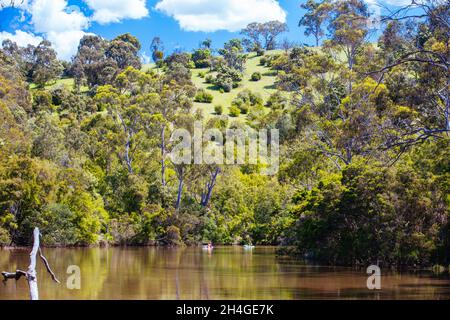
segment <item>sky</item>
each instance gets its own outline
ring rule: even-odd
[[[50,40],[60,59],[69,60],[76,52],[80,39],[87,34],[97,34],[106,39],[112,39],[121,34],[129,32],[139,39],[143,47],[141,53],[144,62],[149,62],[150,51],[149,47],[153,37],[158,36],[164,41],[166,54],[177,50],[192,50],[198,47],[200,42],[208,38],[213,41],[213,47],[218,48],[226,41],[240,36],[239,31],[251,22],[265,22],[275,20],[286,22],[290,31],[281,36],[299,44],[313,44],[313,40],[304,36],[302,29],[298,27],[298,23],[304,12],[299,5],[307,0],[125,0],[17,0],[14,8],[10,6],[11,0],[0,0],[4,8],[0,10],[0,42],[10,38],[21,46],[36,45],[44,39]],[[373,12],[380,11],[377,1],[390,8],[410,3],[412,0],[365,0]]]

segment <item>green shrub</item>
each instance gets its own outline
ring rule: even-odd
[[[211,50],[207,49],[198,49],[193,53],[192,58],[196,68],[209,68],[211,65],[211,56],[212,58]]]
[[[258,48],[256,52],[257,56],[262,57],[260,56],[264,56],[265,52],[265,50],[261,48]]]
[[[195,98],[195,102],[204,103],[212,103],[213,99],[214,99],[213,95],[207,92],[203,89],[202,89],[198,91],[196,96]]]
[[[198,75],[200,78],[205,78],[206,73],[204,72],[199,72]]]
[[[274,110],[281,110],[287,108],[289,101],[284,95],[279,92],[275,92],[277,93],[272,94],[267,101],[266,106]]]
[[[166,239],[167,244],[175,246],[181,245],[182,244],[181,233],[180,235],[180,230],[177,226],[173,226],[173,225],[167,228],[165,239]]]
[[[256,82],[261,80],[262,78],[262,76],[260,72],[256,72],[252,74],[251,79],[252,81]]]
[[[242,104],[239,108],[240,112],[245,115],[249,113],[250,107],[248,104]]]
[[[52,102],[52,96],[49,92],[42,90],[38,90],[40,91],[35,91],[33,94],[33,109],[35,112],[42,111],[47,111],[51,109]]]
[[[214,77],[210,74],[209,74],[205,76],[205,82],[208,84],[212,84],[214,81]]]
[[[223,106],[221,105],[216,105],[214,109],[216,114],[218,115],[222,115],[223,113]]]
[[[260,65],[262,66],[266,66],[266,65],[268,61],[267,57],[264,56],[260,58]]]
[[[235,106],[231,106],[230,109],[229,115],[232,117],[240,117],[238,116],[242,113],[241,112],[239,108]]]
[[[251,106],[263,105],[263,101],[262,97],[258,94],[256,94],[251,91],[247,89],[239,93],[237,97],[233,100],[232,104],[239,107],[240,106],[244,104]]]
[[[216,78],[214,82],[218,87],[223,89],[225,93],[226,92],[231,92],[232,88],[237,88],[242,80],[242,73],[239,71],[225,66],[221,66],[218,70],[218,73]]]
[[[1,227],[0,228],[0,247],[9,245],[11,242],[10,236],[8,231],[5,229]]]
[[[231,82],[226,82],[222,84],[222,88],[224,92],[228,93],[231,92],[232,88],[233,90],[233,83]]]
[[[240,111],[241,114],[248,114],[250,107],[250,105],[248,101],[244,101],[243,99],[237,98],[232,101],[232,106],[233,106],[237,107]]]

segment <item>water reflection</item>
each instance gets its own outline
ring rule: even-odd
[[[211,254],[199,248],[145,248],[45,249],[45,254],[62,283],[58,285],[51,281],[42,264],[38,264],[38,279],[41,299],[135,299],[139,300],[152,299],[341,299],[450,299],[450,280],[447,276],[437,277],[430,273],[400,274],[394,273],[384,274],[382,280],[382,291],[367,291],[366,284],[367,276],[364,272],[350,269],[325,267],[306,265],[291,259],[276,259],[275,248],[256,248],[252,250],[245,250],[239,247],[218,247]],[[12,271],[18,268],[26,269],[29,261],[28,250],[0,250],[0,270]],[[28,287],[23,278],[20,282],[10,281],[5,285],[0,284],[0,299],[28,299]],[[78,265],[81,270],[81,290],[70,290],[66,288],[67,270],[68,265]]]

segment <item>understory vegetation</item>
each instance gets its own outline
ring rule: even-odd
[[[252,24],[242,31],[243,39],[232,39],[215,51],[208,39],[194,52],[176,52],[166,56],[160,38],[152,41],[154,66],[142,66],[139,56],[141,45],[135,36],[126,33],[110,41],[88,34],[81,40],[78,51],[70,63],[58,61],[49,41],[23,48],[8,40],[3,42],[0,52],[0,245],[28,245],[34,227],[40,227],[44,245],[193,245],[199,243],[277,245],[295,247],[295,254],[328,264],[351,265],[378,262],[398,266],[427,266],[438,263],[448,265],[450,261],[450,159],[449,6],[446,1],[419,1],[414,8],[422,13],[407,17],[408,11],[401,11],[383,19],[383,28],[377,40],[370,39],[370,13],[363,1],[356,0],[308,2],[307,13],[299,24],[318,42],[316,47],[280,45],[279,37],[287,28],[282,23]],[[261,164],[227,165],[180,165],[173,163],[168,155],[175,144],[170,137],[175,128],[183,128],[192,133],[194,121],[202,121],[204,126],[225,132],[227,128],[279,129],[280,135],[280,171],[274,176],[263,175]],[[69,78],[73,86],[64,85]]]

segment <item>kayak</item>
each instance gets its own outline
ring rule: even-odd
[[[244,247],[243,245],[244,249],[250,250],[255,248],[255,246],[251,245],[244,245]]]

